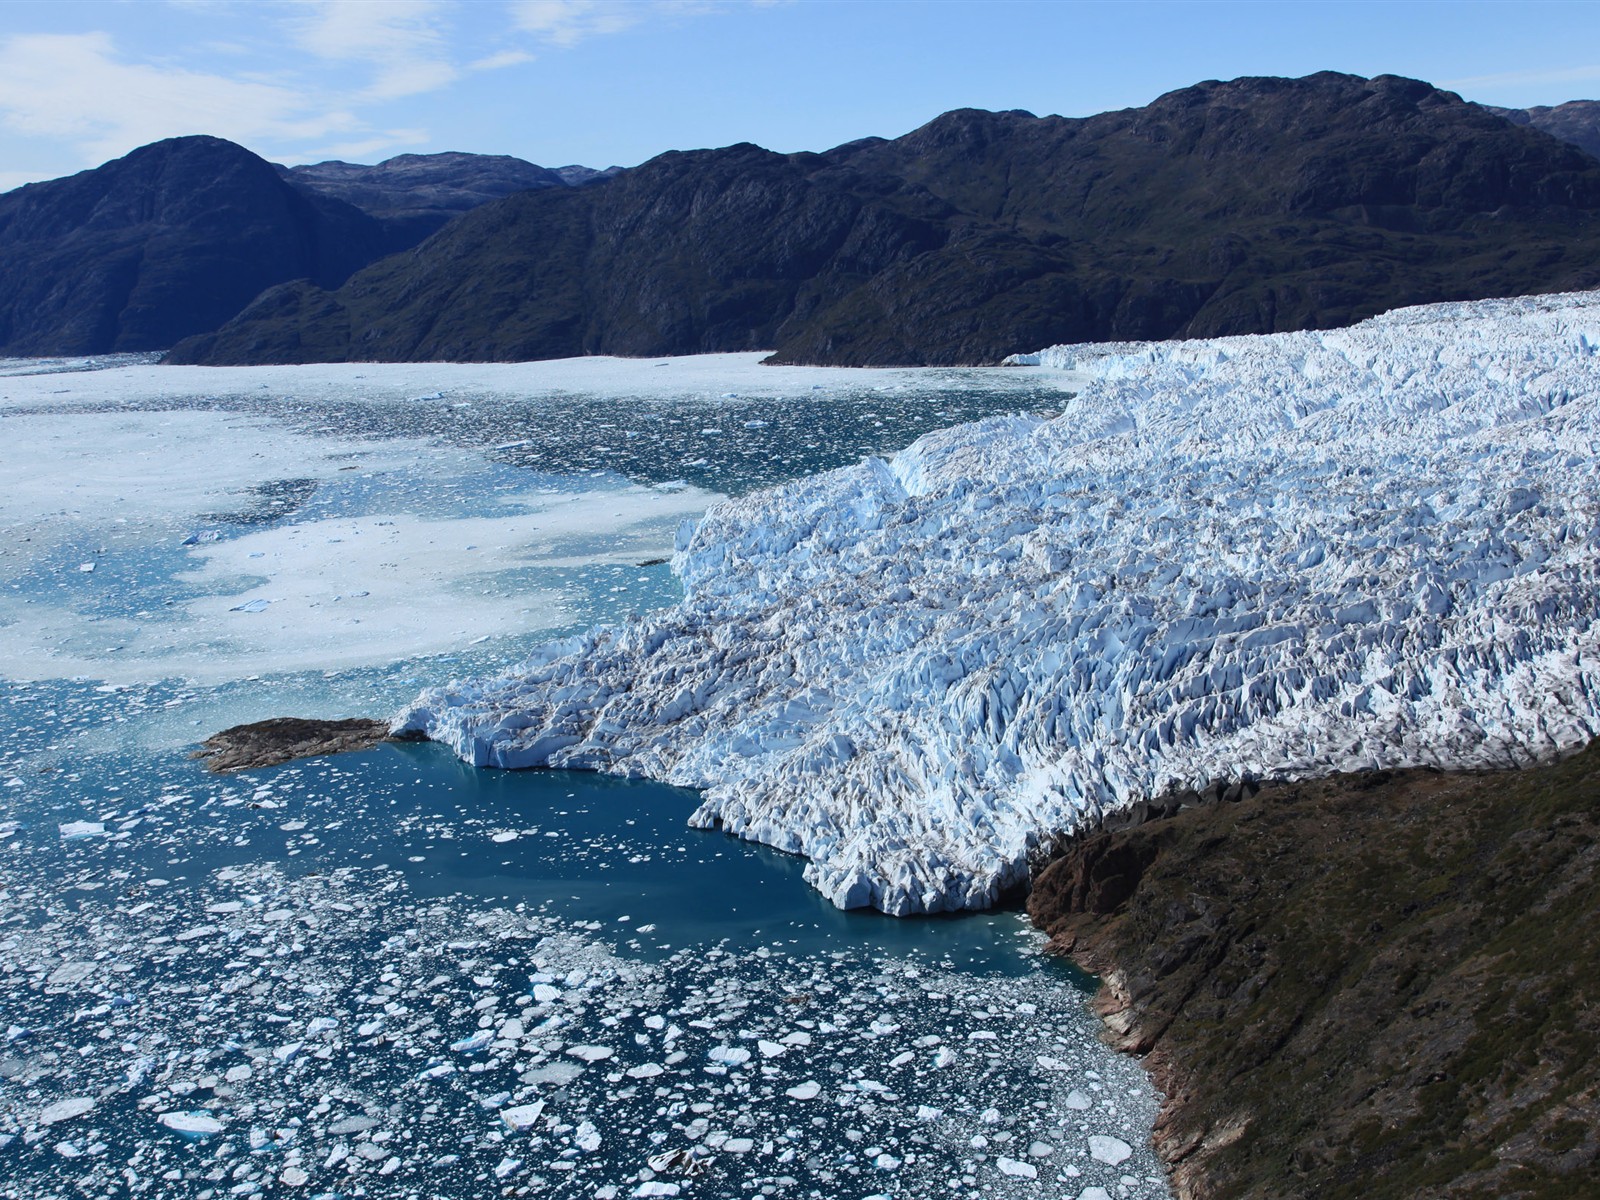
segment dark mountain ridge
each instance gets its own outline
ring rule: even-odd
[[[92,170],[0,194],[0,355],[68,355],[168,349],[182,338],[216,329],[269,287],[302,278],[319,287],[336,287],[358,268],[418,243],[464,211],[523,189],[572,186],[561,175],[512,157],[465,154],[403,155],[373,166],[331,162],[292,168],[277,167],[224,139],[196,135],[154,143]]]
[[[390,158],[375,165],[352,164],[336,160],[278,169],[286,178],[307,189],[342,200],[378,219],[390,232],[400,250],[416,244],[463,212],[519,191],[570,186],[562,174],[511,156],[447,152],[426,155],[406,154]]]
[[[775,348],[777,361],[866,365],[986,363],[1052,342],[1204,336],[1344,325],[1400,304],[1566,289],[1600,283],[1600,161],[1419,81],[1322,73],[1302,79],[1215,80],[1171,93],[1145,107],[1080,119],[956,110],[894,141],[863,139],[821,154],[778,154],[750,145],[668,154],[584,188],[520,193],[473,210],[416,248],[367,267],[335,292],[307,282],[273,289],[223,329],[178,346],[171,361],[225,363],[363,360],[510,360],[595,354],[650,355]]]
[[[380,255],[386,243],[376,220],[348,204],[285,183],[266,161],[232,143],[212,137],[186,137],[155,143],[93,170],[0,194],[0,354],[59,355],[166,349],[186,336],[218,327],[268,286],[298,277],[331,288]]]
[[[1485,106],[1486,110],[1520,125],[1528,126],[1576,146],[1593,156],[1600,158],[1600,100],[1575,100],[1554,106],[1538,106],[1526,109],[1513,109]]]

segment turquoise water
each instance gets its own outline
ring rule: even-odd
[[[197,593],[185,531],[227,541],[285,525],[400,511],[447,523],[504,513],[504,497],[686,481],[726,492],[888,451],[949,420],[1052,403],[1004,385],[928,395],[868,393],[705,405],[643,400],[624,416],[614,402],[475,400],[470,411],[375,405],[308,406],[285,396],[214,402],[301,430],[438,436],[481,457],[474,469],[346,471],[316,481],[263,480],[233,505],[117,540],[112,512],[6,567],[12,613],[48,612],[52,642],[104,657],[115,683],[93,677],[0,683],[0,1195],[631,1196],[1075,1196],[1091,1185],[1125,1197],[1166,1194],[1145,1142],[1155,1100],[1136,1066],[1105,1051],[1071,968],[1039,955],[1040,939],[1016,910],[912,921],[834,909],[803,883],[801,860],[684,823],[697,798],[685,789],[584,773],[474,771],[432,744],[404,744],[220,778],[188,756],[216,728],[275,715],[383,715],[429,684],[504,669],[544,639],[676,599],[670,571],[629,560],[621,534],[569,534],[556,561],[522,561],[480,581],[484,591],[557,597],[563,614],[513,636],[332,671],[261,668],[210,682],[144,676],[106,642],[113,622],[176,629]],[[1089,1134],[1122,1136],[1130,1157],[1112,1164],[1089,1154]],[[682,434],[618,439],[652,423]],[[90,593],[76,563],[95,554]]]

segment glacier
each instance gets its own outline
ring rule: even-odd
[[[719,503],[679,536],[673,564],[685,591],[681,604],[547,646],[511,674],[425,690],[394,722],[395,732],[432,737],[480,767],[586,767],[705,789],[691,821],[808,858],[806,878],[837,905],[906,914],[984,907],[1018,884],[1053,839],[1142,801],[1237,781],[1400,766],[1503,767],[1552,758],[1600,733],[1600,357],[1600,292],[1398,309],[1348,329],[1164,343],[1053,347],[1014,361],[1063,375],[1060,414],[992,418],[926,435],[904,451]]]

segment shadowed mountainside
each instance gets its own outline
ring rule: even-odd
[[[1600,100],[1575,100],[1554,106],[1539,106],[1527,109],[1508,109],[1484,105],[1487,110],[1515,123],[1531,127],[1578,147],[1600,159]]]
[[[371,266],[334,293],[305,283],[273,290],[218,333],[179,346],[171,361],[225,363],[361,360],[514,360],[600,353],[642,355],[776,348],[778,361],[869,365],[991,363],[1012,352],[1060,342],[1200,336],[1343,325],[1398,305],[1575,288],[1600,282],[1600,161],[1418,81],[1325,74],[1302,78],[1208,82],[1164,96],[1145,108],[1076,119],[966,110],[949,113],[898,140],[864,139],[821,154],[777,154],[749,145],[665,155],[585,189],[524,193],[478,208],[415,249]]]
[[[260,157],[224,139],[195,136],[154,143],[93,170],[0,194],[0,353],[11,355],[85,354],[166,349],[185,336],[216,328],[269,286],[300,277],[331,288],[381,254],[387,241],[375,219],[340,201],[292,186]]]
[[[406,153],[371,166],[334,161],[278,169],[286,178],[306,188],[343,201],[378,219],[389,232],[397,250],[413,246],[460,214],[488,202],[522,191],[570,186],[561,174],[511,156],[449,152],[423,155]]]
[[[1157,1085],[1169,1095],[1153,1136],[1182,1200],[1392,1196],[1554,1200],[1592,1196],[1600,1157],[1600,885],[1600,741],[1560,764],[1521,771],[1465,773],[1404,772],[1338,776],[1310,783],[1266,785],[1253,799],[1194,808],[1131,829],[1081,838],[1037,877],[1029,913],[1052,937],[1052,946],[1104,978],[1096,1003],[1117,1046],[1148,1057]]]

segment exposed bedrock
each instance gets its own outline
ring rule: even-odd
[[[1083,836],[1039,875],[1027,907],[1056,948],[1103,978],[1096,1002],[1114,1046],[1143,1055],[1167,1099],[1153,1135],[1181,1200],[1402,1197],[1588,1197],[1600,1163],[1600,917],[1600,741],[1558,765],[1505,773],[1371,772],[1268,787],[1252,800],[1192,809],[1124,831]]]
[[[228,728],[209,737],[192,757],[204,759],[208,769],[220,773],[274,766],[298,759],[365,749],[389,739],[389,723],[365,718],[327,719],[280,717]]]
[[[1600,731],[1600,296],[1583,294],[1400,310],[1347,330],[1110,347],[1061,347],[1034,357],[1086,375],[1057,418],[1000,417],[931,434],[903,452],[722,503],[682,536],[673,564],[686,590],[682,604],[544,648],[514,674],[427,690],[396,720],[395,730],[434,737],[477,765],[589,767],[707,789],[693,820],[808,857],[807,877],[836,903],[903,914],[985,906],[1028,876],[1028,862],[1055,833],[1096,826],[1107,813],[1223,780],[1298,778],[1373,768],[1514,766],[1550,760]]]

